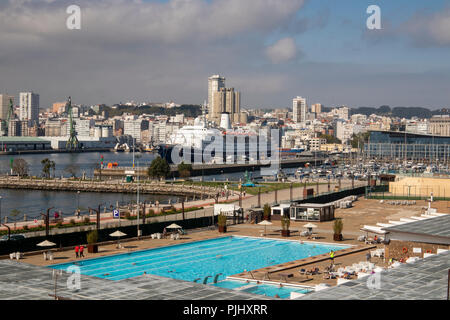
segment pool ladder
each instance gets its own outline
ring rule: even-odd
[[[222,273],[217,273],[219,274],[216,274],[214,278],[213,283],[216,284],[220,275],[222,275]]]
[[[220,275],[222,275],[222,273],[221,273],[214,275],[213,283],[216,284]],[[208,278],[210,278],[213,276],[209,275],[207,276],[203,279],[203,284],[207,284]],[[198,280],[201,280],[201,278],[196,278],[193,282],[197,283]]]
[[[208,276],[206,276],[203,281],[203,284],[207,284],[208,278],[213,277],[210,275]]]

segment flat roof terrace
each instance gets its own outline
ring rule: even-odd
[[[379,287],[370,288],[367,284],[367,278],[364,278],[344,283],[338,286],[308,294],[300,298],[302,300],[445,300],[447,297],[448,270],[450,269],[450,252],[444,252],[415,262],[410,264],[403,264],[396,268],[380,272]]]
[[[70,273],[63,272],[57,279],[57,296],[75,300],[204,300],[267,300],[272,298],[254,294],[195,283],[152,275],[146,275],[118,281],[113,281],[84,275],[80,275],[80,290],[69,290],[66,285]],[[54,300],[54,295],[55,282],[53,276],[53,269],[32,265],[11,260],[0,260],[0,300],[18,299],[23,300]]]

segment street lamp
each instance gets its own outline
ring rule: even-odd
[[[137,237],[140,237],[140,233],[141,233],[139,226],[140,223],[139,222],[140,206],[139,201],[139,193],[140,179],[139,164],[139,160],[141,157],[141,155],[136,155],[137,165]],[[145,214],[145,213],[146,212],[142,213]]]
[[[77,215],[79,216],[80,211],[79,200],[80,195],[80,191],[77,191]]]

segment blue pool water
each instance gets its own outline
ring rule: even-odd
[[[304,294],[308,293],[310,290],[298,287],[290,286],[285,286],[281,287],[278,285],[264,284],[248,283],[240,281],[229,280],[225,280],[213,285],[216,286],[235,290],[237,289],[243,292],[245,292],[267,296],[273,297],[277,296],[282,299],[289,299],[291,292],[303,293]]]
[[[82,274],[113,280],[120,280],[143,275],[144,273],[189,281],[193,281],[200,278],[199,283],[207,276],[213,277],[220,273],[219,281],[229,276],[248,270],[253,270],[321,254],[346,248],[347,246],[301,243],[297,241],[288,241],[235,236],[227,237],[176,245],[92,259],[80,260],[75,262],[49,266],[55,269],[66,269],[71,265],[77,264],[80,268]],[[212,277],[207,282],[212,283]]]

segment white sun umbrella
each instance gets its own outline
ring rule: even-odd
[[[174,223],[172,224],[165,228],[170,229],[181,229],[182,227]]]
[[[116,231],[115,232],[110,234],[110,236],[115,237],[119,237],[126,236],[126,234],[118,230]]]
[[[126,236],[126,234],[118,230],[110,234],[111,237],[117,237],[118,239],[117,247],[119,247],[119,245],[120,237],[125,236]]]
[[[263,222],[258,223],[258,225],[264,225],[265,229],[264,230],[264,235],[266,235],[266,228],[268,225],[272,225],[272,223],[266,220],[261,221]]]
[[[37,246],[44,247],[48,247],[55,246],[56,244],[47,240],[46,240],[44,241],[43,241],[37,244]]]
[[[47,240],[44,241],[39,243],[38,242],[37,246],[45,247],[49,247],[57,245],[56,244]]]
[[[311,232],[312,232],[313,227],[314,228],[317,228],[317,225],[310,223],[307,224],[302,227],[309,229],[307,230]]]

